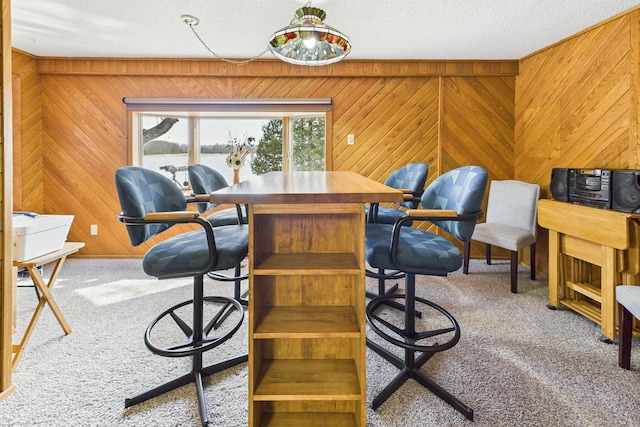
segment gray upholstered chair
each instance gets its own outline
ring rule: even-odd
[[[148,326],[145,333],[145,343],[151,352],[166,357],[192,357],[192,367],[190,371],[179,377],[125,400],[125,408],[132,406],[189,383],[195,383],[202,423],[206,425],[208,421],[202,381],[204,377],[247,361],[246,354],[203,367],[203,353],[221,345],[233,336],[243,322],[244,309],[236,299],[217,296],[203,296],[203,276],[210,272],[237,268],[248,253],[248,239],[247,226],[242,224],[214,227],[197,212],[187,210],[187,201],[181,189],[160,173],[140,167],[122,167],[115,172],[115,183],[122,211],[117,218],[126,225],[131,245],[136,246],[178,224],[190,224],[189,231],[169,237],[154,244],[146,253],[142,261],[142,268],[149,275],[159,279],[193,277],[193,298],[176,304],[158,315]],[[205,324],[205,312],[211,317]],[[193,224],[200,227],[193,232]]]
[[[618,362],[619,366],[625,369],[630,369],[631,349],[633,325],[633,318],[640,319],[640,286],[624,285],[616,286],[616,299],[618,303],[618,307],[619,321],[618,325],[619,331],[619,352]]]
[[[366,223],[366,259],[369,266],[380,271],[402,271],[405,275],[405,294],[384,294],[371,300],[366,309],[366,318],[371,329],[384,340],[404,350],[404,359],[379,344],[367,339],[367,346],[400,369],[400,373],[373,399],[372,409],[376,409],[410,378],[430,390],[469,419],[473,420],[473,410],[427,377],[421,368],[433,355],[453,347],[460,340],[460,328],[454,317],[443,308],[431,301],[415,295],[415,275],[444,276],[459,269],[462,265],[462,253],[456,244],[444,237],[429,231],[408,226],[414,220],[430,221],[438,227],[462,242],[468,241],[473,233],[476,222],[482,215],[481,207],[487,184],[487,171],[477,166],[468,166],[455,169],[441,175],[428,186],[421,198],[420,208],[407,212],[393,224]],[[385,311],[396,309],[389,303],[401,298],[404,303],[404,316],[399,316],[394,323],[394,315]],[[416,326],[416,303],[420,303],[422,308],[422,321]],[[377,272],[367,270],[367,277],[379,277]],[[420,324],[425,331],[416,331]]]
[[[197,202],[197,207],[200,213],[204,213],[220,205],[211,202],[207,199],[210,193],[229,186],[225,178],[216,170],[208,166],[201,164],[192,164],[188,166],[188,174],[192,189],[195,195],[205,195],[207,200],[202,202]],[[207,220],[215,227],[224,225],[247,224],[246,210],[238,204],[233,208],[227,208],[216,211],[207,216]]]
[[[516,293],[517,289],[518,252],[525,247],[530,246],[531,279],[535,281],[535,251],[537,220],[537,205],[540,189],[539,185],[513,180],[493,180],[490,185],[486,217],[486,222],[478,224],[470,240],[486,243],[486,263],[491,265],[491,245],[510,250],[511,292]],[[470,242],[466,242],[464,249],[464,262],[463,273],[468,275],[468,270],[470,251]]]

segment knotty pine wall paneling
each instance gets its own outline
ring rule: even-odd
[[[500,111],[502,101],[498,95],[510,84],[513,88],[518,67],[515,61],[438,62],[420,61],[390,62],[346,61],[327,67],[298,67],[276,61],[256,61],[243,67],[229,66],[218,61],[186,60],[128,60],[40,58],[37,62],[37,75],[42,89],[41,104],[42,114],[43,208],[46,213],[63,212],[76,215],[68,239],[87,243],[79,255],[93,257],[121,257],[142,255],[151,243],[131,248],[124,226],[115,219],[120,209],[112,178],[116,169],[127,164],[127,113],[122,97],[237,98],[331,98],[333,102],[331,120],[331,162],[334,170],[350,170],[382,182],[393,169],[410,162],[423,161],[430,165],[429,183],[441,172],[443,147],[450,146],[468,155],[469,161],[487,167],[493,176],[500,176],[505,172],[490,163],[485,165],[487,147],[479,145],[478,138],[455,137],[456,126],[449,126],[446,136],[442,135],[442,95],[465,98],[449,104],[477,104],[477,122],[488,128],[481,133],[496,133],[496,125],[490,111]],[[464,79],[447,91],[442,90],[442,76]],[[90,224],[99,224],[99,235],[90,236]],[[347,134],[355,134],[355,146],[347,145]],[[446,120],[454,120],[456,116],[451,112]],[[513,109],[502,120],[508,121]],[[456,163],[446,160],[447,167]],[[457,163],[466,160],[457,156]],[[470,132],[466,123],[462,128]]]
[[[14,116],[14,209],[42,213],[44,209],[44,167],[42,121],[42,97],[41,78],[37,71],[37,58],[13,50],[12,57],[12,70],[15,90],[13,94]]]
[[[442,77],[441,146],[441,167],[443,172],[467,165],[481,165],[488,171],[489,181],[496,180],[514,179],[514,122],[515,82],[514,78],[468,77]],[[471,257],[483,257],[485,253],[484,244],[472,242]],[[509,257],[508,252],[495,247],[494,253],[496,257]],[[488,184],[484,203],[485,211],[489,184]]]
[[[15,290],[13,278],[14,273],[10,254],[12,246],[11,236],[12,218],[12,131],[12,88],[16,84],[12,78],[11,55],[11,17],[9,0],[0,0],[0,75],[0,91],[2,95],[2,104],[0,108],[0,173],[2,180],[0,194],[0,240],[2,240],[2,255],[0,263],[0,389],[0,402],[6,398],[16,390],[12,376],[12,349],[13,321],[15,310]]]
[[[542,198],[551,198],[549,188],[551,171],[553,167],[574,168],[601,168],[640,169],[638,131],[638,39],[639,11],[635,10],[594,27],[521,60],[519,74],[516,79],[515,130],[515,175],[516,179],[540,184]],[[537,263],[538,271],[548,272],[548,238],[546,230],[538,228]]]

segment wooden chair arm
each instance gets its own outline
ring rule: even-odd
[[[188,197],[187,198],[187,203],[196,203],[209,202],[210,200],[210,195],[208,194],[193,194]]]
[[[450,210],[428,209],[414,209],[409,211],[408,209],[407,214],[412,217],[457,217],[458,215],[455,210]]]
[[[201,213],[194,211],[173,211],[171,212],[152,212],[145,215],[144,220],[153,221],[164,221],[168,222],[194,219],[199,217]]]

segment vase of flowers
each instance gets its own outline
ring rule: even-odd
[[[233,137],[229,133],[227,148],[226,164],[234,170],[234,184],[239,182],[239,171],[244,165],[248,157],[254,152],[256,148],[254,144],[256,138],[250,137],[245,133],[241,139]]]

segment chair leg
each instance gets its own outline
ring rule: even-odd
[[[622,305],[618,303],[619,321],[619,336],[618,363],[620,367],[629,370],[630,368],[631,346],[632,335],[633,315]]]
[[[234,282],[234,298],[244,306],[248,306],[248,300],[246,299],[247,293],[241,295],[241,285],[243,278],[241,271],[241,264],[239,263],[235,268],[235,275],[236,279]]]
[[[531,265],[530,276],[531,280],[536,280],[536,244],[534,243],[530,245],[530,267]]]
[[[510,251],[510,259],[511,281],[511,292],[513,293],[517,293],[517,280],[518,258],[518,252],[516,251]]]
[[[464,243],[463,262],[463,274],[468,274],[469,264],[470,251],[471,241],[467,241]]]
[[[487,265],[491,265],[491,246],[490,244],[486,244],[485,250],[486,254],[486,261]]]

